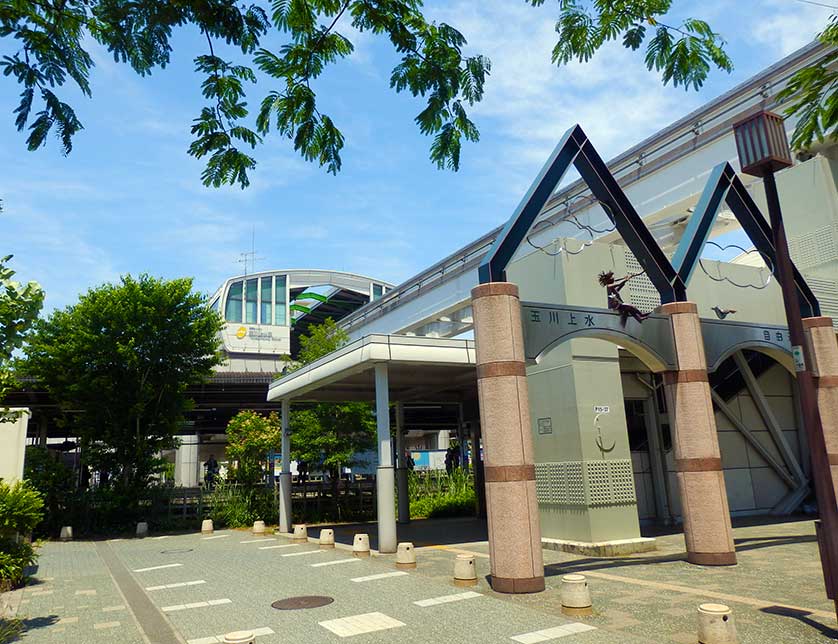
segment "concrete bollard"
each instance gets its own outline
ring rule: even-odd
[[[297,524],[293,526],[293,533],[292,542],[299,542],[297,543],[307,542],[308,539],[307,528],[306,524]]]
[[[477,584],[477,580],[474,555],[460,554],[456,558],[454,564],[454,584],[458,586],[473,586]]]
[[[563,576],[561,580],[561,610],[563,614],[574,617],[589,616],[593,614],[590,592],[585,575],[575,574],[569,574]]]
[[[144,538],[148,536],[149,531],[147,522],[138,522],[136,530],[136,538]]]
[[[368,534],[355,534],[353,542],[353,556],[360,558],[370,557],[370,551],[369,538]]]
[[[212,534],[214,531],[213,519],[205,519],[202,521],[201,532],[204,534]]]
[[[60,541],[73,541],[73,531],[72,526],[63,526],[60,531]]]
[[[700,644],[737,644],[738,640],[731,609],[726,605],[711,603],[705,603],[698,606],[698,613],[699,627],[698,640]]]
[[[256,536],[263,536],[266,530],[265,526],[265,522],[261,520],[258,520],[254,522],[252,529],[252,534]]]
[[[256,639],[255,635],[249,631],[236,631],[224,635],[222,641],[223,644],[254,644]]]
[[[328,549],[335,548],[335,542],[334,531],[331,529],[321,529],[320,534],[319,540],[319,544],[321,549]]]
[[[416,568],[416,553],[412,542],[403,542],[398,544],[396,556],[396,565],[397,569],[412,569]]]

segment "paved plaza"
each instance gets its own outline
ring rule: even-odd
[[[432,541],[434,533],[447,535],[434,545],[416,538],[418,569],[409,572],[395,570],[393,554],[356,560],[343,543],[333,550],[320,550],[316,542],[296,544],[282,534],[258,538],[245,531],[220,530],[208,538],[197,533],[122,540],[44,544],[32,584],[10,598],[29,628],[21,639],[30,644],[170,643],[203,644],[219,643],[224,632],[243,629],[256,631],[258,643],[301,642],[519,642],[616,643],[667,642],[690,644],[696,643],[696,607],[703,602],[723,602],[733,609],[741,644],[824,642],[838,638],[833,605],[824,595],[812,522],[808,520],[740,527],[734,531],[740,564],[734,568],[695,567],[683,561],[683,536],[674,534],[658,537],[658,551],[629,557],[596,559],[545,550],[547,591],[533,595],[501,595],[492,592],[485,578],[489,568],[486,541],[456,542],[456,534],[475,534],[473,521],[455,519],[413,523],[409,529]],[[560,613],[559,577],[572,571],[589,576],[595,615],[587,618],[566,618]],[[477,555],[478,585],[471,588],[454,587],[451,578],[454,557],[463,551]],[[335,601],[317,609],[275,610],[271,602],[299,595],[326,595]]]

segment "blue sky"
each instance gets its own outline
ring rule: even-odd
[[[60,94],[72,103],[85,126],[70,157],[62,157],[54,139],[38,152],[27,153],[22,135],[12,125],[19,89],[9,78],[0,78],[0,146],[3,254],[14,253],[19,279],[40,281],[47,293],[47,310],[72,303],[85,289],[128,273],[146,272],[163,277],[194,276],[197,288],[211,293],[225,278],[240,272],[239,253],[249,251],[255,228],[257,269],[314,267],[359,272],[397,283],[505,221],[564,130],[575,122],[581,123],[604,156],[611,157],[813,39],[831,11],[795,0],[675,2],[675,7],[707,20],[726,37],[737,68],[732,74],[716,73],[700,93],[660,86],[657,76],[646,71],[640,56],[610,45],[589,62],[558,69],[550,64],[555,5],[533,8],[522,0],[427,2],[427,15],[458,27],[468,39],[470,52],[487,54],[494,64],[484,101],[471,112],[483,135],[480,143],[464,148],[460,173],[438,170],[427,160],[430,141],[419,133],[412,119],[422,106],[420,100],[388,90],[389,72],[397,60],[385,41],[343,29],[357,47],[354,56],[328,71],[317,84],[321,104],[347,136],[343,170],[336,178],[297,157],[287,140],[273,136],[256,152],[259,163],[248,190],[204,188],[199,181],[203,164],[188,156],[189,126],[203,102],[191,59],[204,52],[203,41],[191,30],[176,32],[172,65],[142,79],[94,47],[93,100],[67,89]],[[271,86],[262,84],[249,95],[252,107]],[[278,37],[264,42],[268,48],[279,46]],[[0,54],[11,45],[0,41]]]

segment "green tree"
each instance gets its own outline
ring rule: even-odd
[[[376,426],[375,417],[370,405],[366,403],[319,403],[310,408],[294,411],[291,416],[291,455],[295,460],[318,466],[329,473],[332,489],[332,498],[337,502],[341,467],[351,467],[362,463],[362,454],[374,448]],[[307,334],[300,337],[300,350],[297,357],[300,366],[307,365],[347,344],[349,340],[347,333],[328,317],[322,324],[310,326]]]
[[[200,89],[206,102],[192,125],[191,156],[208,159],[202,178],[205,185],[237,184],[248,186],[248,173],[257,163],[250,153],[272,129],[292,141],[295,151],[335,173],[340,169],[344,137],[332,119],[319,108],[313,83],[327,67],[353,54],[353,43],[339,31],[341,24],[388,39],[400,59],[391,74],[390,87],[422,97],[426,103],[415,119],[422,133],[434,136],[429,156],[440,167],[458,168],[462,140],[476,141],[479,135],[465,108],[481,99],[490,64],[483,56],[464,56],[465,37],[450,25],[426,21],[420,0],[272,0],[268,2],[239,3],[228,0],[39,0],[31,2],[13,0],[0,2],[0,36],[16,43],[15,53],[0,58],[0,70],[23,89],[15,115],[16,128],[28,131],[26,143],[30,151],[39,148],[53,130],[65,154],[71,152],[74,135],[83,127],[73,108],[56,93],[71,81],[85,96],[91,96],[90,72],[94,65],[89,49],[93,40],[106,48],[116,61],[126,63],[142,77],[169,64],[174,27],[195,27],[206,37],[206,51],[194,59],[196,73],[204,79]],[[250,122],[246,90],[257,82],[257,70],[273,86],[262,93],[254,124]],[[268,50],[265,41],[276,45]]]
[[[218,334],[223,325],[218,315],[206,306],[206,297],[193,291],[191,279],[161,280],[143,274],[140,278],[124,277],[116,284],[106,284],[88,291],[78,302],[39,321],[27,345],[25,367],[63,408],[68,429],[79,437],[86,462],[99,471],[111,475],[115,486],[127,493],[136,493],[144,487],[160,465],[157,453],[177,445],[175,435],[191,402],[186,393],[187,386],[205,381],[220,362]]]
[[[226,428],[227,445],[226,450],[228,459],[238,461],[233,473],[236,482],[252,485],[261,481],[264,464],[270,451],[279,449],[281,442],[281,423],[276,411],[265,416],[251,410],[242,410],[231,419]]]
[[[16,383],[12,366],[14,351],[19,348],[37,318],[43,304],[44,294],[40,286],[35,281],[24,285],[13,279],[15,272],[6,265],[12,258],[11,254],[0,259],[0,402]],[[0,407],[0,422],[17,418],[17,413]],[[0,201],[0,212],[3,205]]]

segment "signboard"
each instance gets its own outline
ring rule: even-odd
[[[523,302],[521,306],[524,336],[525,356],[529,361],[537,361],[544,352],[561,342],[575,336],[601,338],[629,349],[644,361],[656,363],[661,369],[676,369],[675,351],[670,321],[666,315],[652,315],[641,323],[630,319],[623,325],[619,314],[607,309],[589,308],[573,306]]]
[[[610,407],[606,405],[595,405],[593,409],[595,414],[606,414],[610,413]]]

